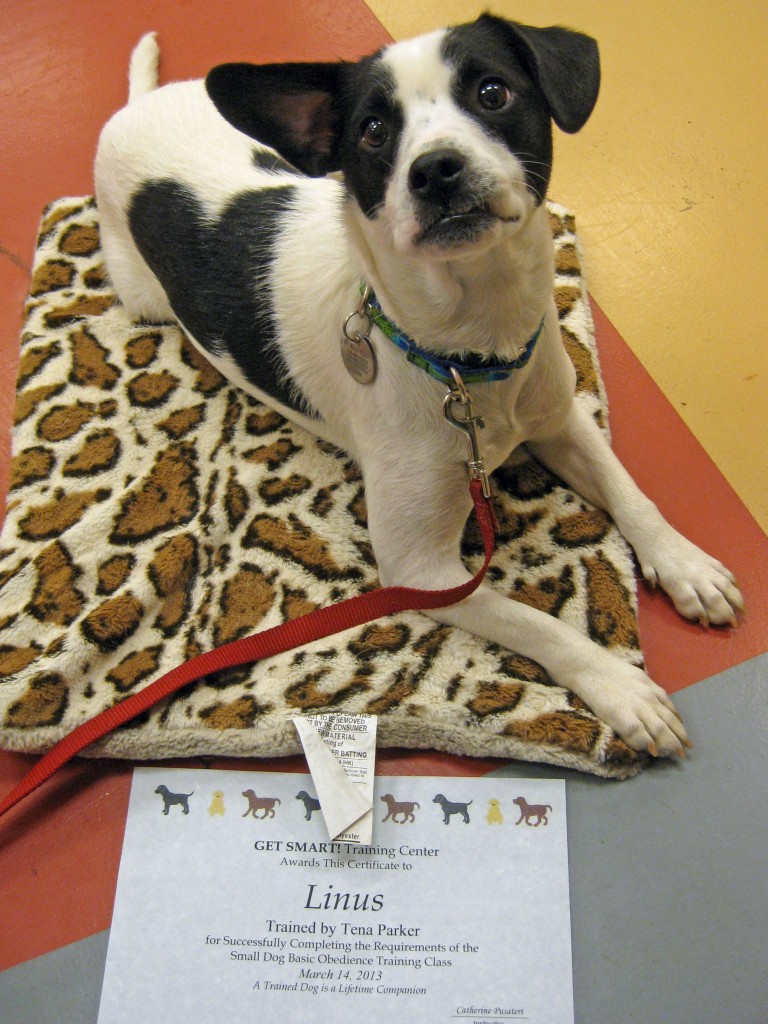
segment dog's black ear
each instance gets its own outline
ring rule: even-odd
[[[205,85],[210,98],[223,117],[239,130],[276,150],[298,169],[312,176],[319,176],[338,169],[338,142],[336,98],[339,94],[345,65],[340,63],[254,65],[245,63],[224,64],[213,68],[206,77]]]
[[[485,15],[482,19],[494,23],[506,33],[518,55],[546,98],[555,124],[565,132],[574,133],[583,127],[595,107],[600,85],[600,62],[597,42],[590,36],[560,27],[536,28]]]

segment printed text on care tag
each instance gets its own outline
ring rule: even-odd
[[[372,812],[377,720],[376,716],[339,713],[297,717],[293,721],[302,743],[330,838],[334,841],[365,845],[372,843],[373,816]]]

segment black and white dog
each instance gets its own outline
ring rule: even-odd
[[[466,438],[442,412],[447,387],[462,397],[454,366],[470,391],[488,473],[521,443],[591,502],[608,511],[634,549],[646,579],[663,586],[682,615],[705,623],[734,624],[743,601],[730,573],[675,531],[629,478],[593,421],[574,400],[574,370],[562,346],[553,296],[553,246],[543,203],[552,167],[552,121],[567,133],[580,130],[593,109],[599,86],[599,54],[592,38],[560,28],[535,29],[485,15],[476,22],[395,44],[356,63],[219,66],[206,79],[156,89],[158,52],[154,36],[145,36],[132,56],[129,103],[103,130],[96,163],[96,187],[105,256],[112,281],[129,314],[158,322],[175,318],[224,375],[290,418],[352,454],[364,474],[370,533],[383,583],[437,589],[467,580],[458,549],[469,507]],[[631,746],[658,755],[681,754],[689,739],[668,696],[644,674],[556,619],[482,586],[468,600],[430,614],[538,661],[557,682],[573,690]],[[390,336],[413,339],[419,351],[407,357]],[[361,286],[374,293],[363,304]]]

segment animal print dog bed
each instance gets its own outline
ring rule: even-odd
[[[130,323],[111,290],[100,257],[97,211],[92,199],[60,199],[44,211],[23,332],[13,439],[12,485],[0,545],[0,746],[16,751],[42,752],[85,720],[196,653],[377,585],[377,573],[366,530],[365,499],[358,470],[346,455],[318,441],[234,387],[204,360],[176,327]],[[300,752],[291,716],[337,710],[377,713],[379,744],[546,762],[619,779],[635,773],[644,762],[577,698],[553,683],[536,663],[416,613],[406,612],[246,668],[223,671],[192,685],[89,749],[89,755],[137,759],[193,755],[276,756]],[[505,594],[565,619],[628,660],[639,663],[632,556],[610,521],[563,486],[524,452],[518,452],[494,475],[501,534],[488,579]],[[580,398],[606,430],[605,406],[573,217],[560,207],[550,206],[557,256],[557,295],[563,342],[577,369]],[[471,569],[481,561],[480,535],[469,525],[464,552]]]

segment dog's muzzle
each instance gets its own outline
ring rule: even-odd
[[[417,216],[421,229],[416,240],[418,245],[436,245],[442,247],[451,247],[476,241],[498,220],[516,222],[518,217],[501,217],[492,211],[488,193],[473,184],[473,174],[464,155],[458,150],[446,147],[422,154],[411,165],[408,178],[409,189],[417,205]]]

